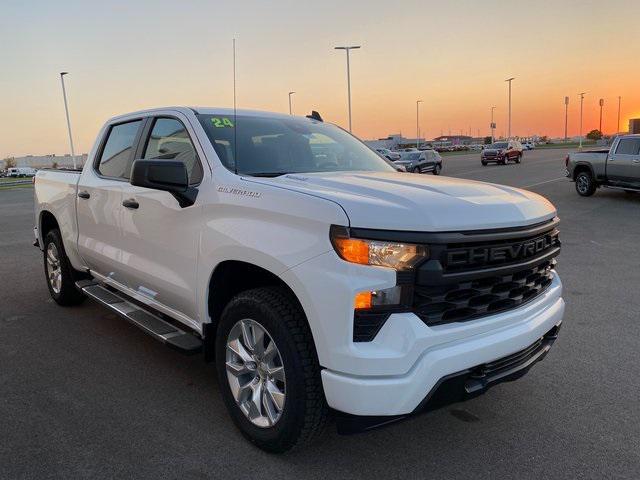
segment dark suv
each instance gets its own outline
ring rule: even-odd
[[[509,161],[513,161],[517,163],[521,162],[523,155],[523,147],[520,142],[513,140],[503,141],[496,142],[484,148],[481,154],[481,162],[484,167],[489,163],[493,162],[504,165]]]

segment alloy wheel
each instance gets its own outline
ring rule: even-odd
[[[584,175],[579,175],[576,181],[578,190],[581,194],[584,194],[588,192],[590,183],[589,180],[586,175],[582,174]]]
[[[226,361],[226,367],[227,377],[231,391],[236,403],[247,419],[257,426],[263,428],[271,427],[276,424],[281,417],[284,410],[286,394],[286,379],[284,367],[280,352],[274,340],[263,326],[255,320],[249,319],[242,319],[232,327],[227,338]]]
[[[49,283],[54,293],[59,294],[61,290],[62,282],[62,272],[60,263],[60,259],[57,247],[54,243],[50,243],[47,247],[46,259],[47,265],[47,275]]]

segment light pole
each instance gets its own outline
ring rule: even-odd
[[[621,103],[621,96],[619,96],[618,99],[619,100],[618,104],[618,108],[617,125],[617,130],[616,134],[618,134],[620,131],[620,121]]]
[[[580,95],[580,118],[579,139],[579,149],[582,149],[582,136],[583,116],[583,102],[584,96],[586,92],[582,92],[578,95]]]
[[[74,148],[72,136],[70,120],[68,107],[67,100],[65,85],[64,80],[64,76],[69,72],[61,72],[60,75],[62,87],[63,97],[65,109],[68,131],[70,146],[74,169],[77,168]]]
[[[419,136],[420,132],[419,127],[419,104],[422,103],[422,100],[417,100],[416,103],[416,148],[419,148]]]
[[[297,92],[292,91],[288,93],[289,109],[289,114],[292,115],[292,100],[291,96]]]
[[[494,134],[495,126],[496,126],[494,122],[494,111],[496,108],[496,106],[492,106],[491,109],[491,121],[490,125],[491,129],[491,143],[493,144],[495,139],[494,138]]]
[[[604,103],[604,99],[601,98],[599,101],[600,111],[599,130],[601,134],[603,133],[602,126],[602,116]]]
[[[504,81],[509,83],[508,90],[508,137],[510,140],[511,136],[511,102],[512,94],[511,96],[512,88],[512,81],[516,77],[512,77]]]
[[[349,132],[353,131],[352,130],[351,101],[351,97],[350,76],[350,57],[349,52],[353,49],[358,49],[362,47],[358,45],[359,46],[342,46],[334,47],[334,49],[339,50],[345,50],[346,54],[347,72],[348,94],[348,106],[349,128]]]
[[[565,143],[567,142],[567,138],[568,118],[568,113],[569,97],[565,95],[565,101],[564,99],[565,107],[565,127],[564,132],[565,130],[564,137]]]

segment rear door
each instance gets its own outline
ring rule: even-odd
[[[190,319],[197,319],[196,283],[198,251],[201,222],[201,208],[198,201],[192,206],[182,208],[171,193],[127,184],[123,188],[123,202],[135,207],[119,206],[123,216],[122,225],[122,262],[120,267],[124,276],[124,284],[131,289]],[[145,159],[182,160],[187,167],[191,186],[197,186],[203,179],[203,165],[194,144],[195,134],[187,120],[181,115],[161,116],[150,118],[138,150],[138,155]]]
[[[427,151],[425,152],[426,160],[426,169],[429,170],[434,170],[436,161],[435,152],[431,151]]]
[[[122,188],[127,184],[134,156],[134,148],[142,131],[143,120],[138,119],[112,125],[108,127],[96,154],[94,164],[84,170],[79,180],[77,194],[78,248],[80,254],[91,270],[120,282],[120,271],[118,267],[122,262],[120,249],[122,216]]]
[[[639,175],[640,173],[640,137],[630,137],[628,138],[621,138],[609,154],[607,160],[607,176],[610,182],[624,186],[630,186],[635,187],[640,185]]]

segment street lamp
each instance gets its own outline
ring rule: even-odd
[[[417,100],[416,103],[416,148],[419,148],[419,136],[420,132],[419,127],[419,104],[422,103],[422,100]]]
[[[289,114],[292,115],[292,100],[291,96],[297,92],[292,91],[288,93],[289,109]]]
[[[582,136],[583,116],[583,102],[584,96],[586,92],[582,92],[579,94],[580,98],[580,118],[579,139],[579,149],[582,149]]]
[[[65,85],[64,80],[64,76],[68,74],[68,72],[61,72],[60,75],[62,87],[63,97],[65,109],[68,131],[70,146],[74,169],[77,168],[74,148],[71,129],[67,100]]]
[[[601,98],[599,101],[600,111],[599,130],[601,134],[603,133],[602,126],[602,115],[603,111],[604,99]]]
[[[618,99],[619,100],[618,104],[618,108],[617,125],[617,135],[620,131],[620,121],[621,103],[621,96],[619,96]]]
[[[513,77],[506,79],[505,82],[508,82],[509,86],[508,87],[508,103],[509,101],[508,110],[508,137],[510,140],[511,136],[511,102],[512,94],[511,96],[512,86],[512,81],[516,77]]]
[[[567,135],[568,121],[568,113],[569,97],[565,95],[565,101],[564,99],[565,107],[565,130],[564,137],[565,143],[567,142],[568,134]]]
[[[349,63],[350,57],[349,52],[353,49],[360,49],[362,46],[338,46],[333,49],[340,50],[345,50],[346,54],[347,72],[348,94],[348,106],[349,128],[349,132],[353,131],[352,130],[351,101],[351,97],[350,76],[350,61]]]
[[[492,106],[491,109],[491,121],[490,125],[491,129],[491,143],[494,143],[494,131],[496,126],[494,122],[494,111],[496,108],[496,106]]]

